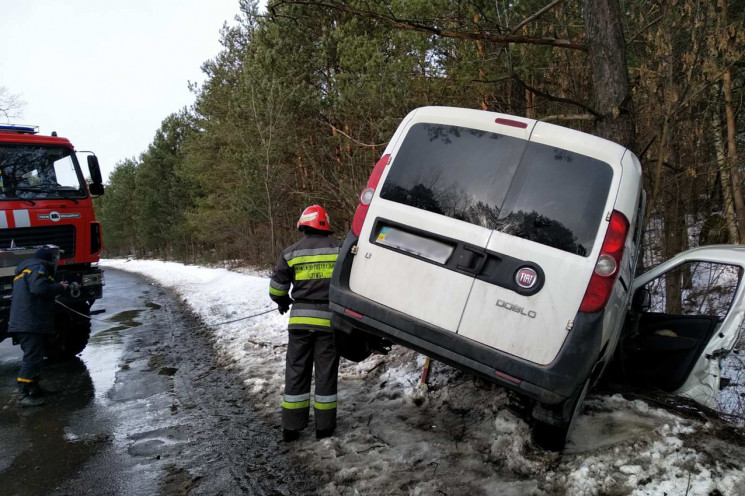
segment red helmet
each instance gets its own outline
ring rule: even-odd
[[[328,214],[324,208],[319,205],[313,205],[306,208],[302,213],[297,223],[298,230],[301,226],[305,226],[322,231],[330,231],[330,220]]]

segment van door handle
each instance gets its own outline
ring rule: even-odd
[[[461,271],[474,274],[477,274],[481,272],[487,260],[487,255],[483,252],[481,248],[469,246],[470,245],[463,245],[462,250],[470,253],[477,257],[480,257],[476,260],[475,267],[473,264],[473,258],[469,261],[468,265],[456,265],[456,268]]]

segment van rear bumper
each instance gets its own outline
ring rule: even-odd
[[[593,314],[577,314],[573,327],[554,361],[547,365],[535,364],[414,318],[354,293],[349,287],[349,277],[354,256],[350,251],[357,243],[357,237],[350,232],[342,248],[332,277],[330,289],[330,308],[333,312],[332,326],[344,330],[357,329],[380,336],[461,369],[497,383],[546,405],[557,405],[571,396],[589,377],[600,356],[603,315],[603,311]]]

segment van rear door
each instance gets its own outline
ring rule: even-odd
[[[634,292],[633,304],[624,334],[621,357],[626,375],[634,384],[688,397],[710,407],[715,407],[720,385],[720,363],[730,352],[737,342],[745,312],[745,291],[742,280],[745,269],[745,247],[733,245],[720,245],[695,248],[679,254],[636,279],[631,287]]]
[[[417,110],[385,152],[391,154],[391,160],[372,201],[358,243],[358,252],[350,271],[350,289],[360,295],[429,324],[452,332],[456,331],[476,274],[486,261],[484,250],[493,232],[490,223],[495,220],[527,143],[534,121],[473,110],[429,107]],[[510,126],[497,126],[495,119],[512,119]]]
[[[524,155],[501,209],[492,235],[486,247],[486,263],[477,275],[457,334],[537,364],[549,364],[555,358],[571,329],[596,264],[620,184],[624,147],[561,127],[539,122],[535,127]]]

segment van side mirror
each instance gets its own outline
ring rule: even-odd
[[[647,312],[651,307],[651,296],[646,286],[643,286],[636,290],[632,298],[631,306],[633,310],[640,312]]]
[[[95,155],[89,155],[87,159],[90,176],[92,181],[89,187],[91,194],[96,195],[104,195],[104,190],[102,176],[98,160]]]

